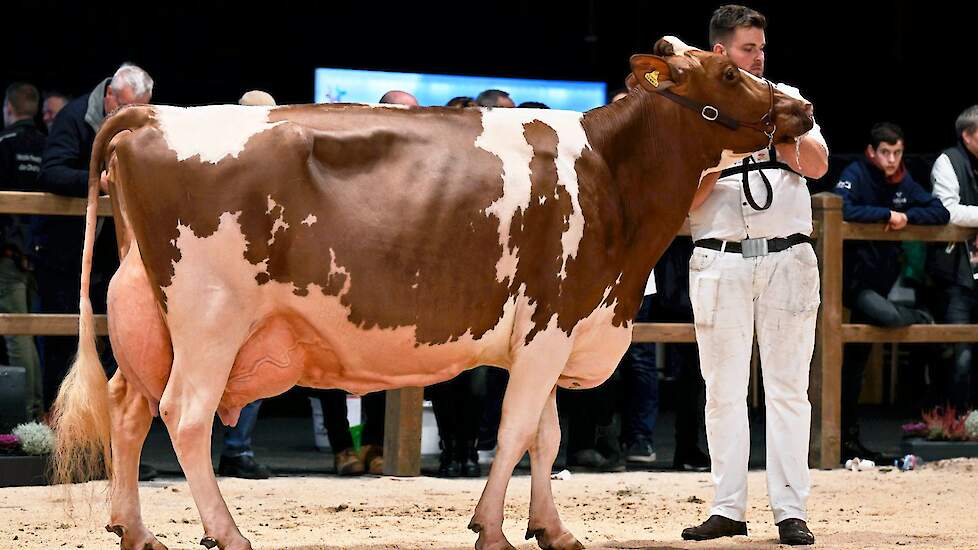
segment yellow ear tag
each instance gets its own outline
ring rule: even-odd
[[[645,74],[646,80],[654,87],[659,87],[659,83],[658,79],[660,72],[657,70]]]

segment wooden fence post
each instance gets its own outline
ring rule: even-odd
[[[420,476],[423,393],[423,389],[419,386],[386,391],[385,429],[384,440],[384,474],[394,476]]]
[[[810,373],[809,395],[812,406],[812,425],[809,460],[811,467],[830,468],[838,466],[841,455],[841,370],[843,343],[842,328],[842,199],[833,193],[818,193],[812,197],[813,215],[817,229],[815,250],[819,260],[821,291],[821,304],[817,319],[815,347]]]

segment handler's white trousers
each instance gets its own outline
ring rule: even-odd
[[[808,461],[811,409],[808,399],[809,368],[813,350],[816,314],[819,303],[819,277],[816,257],[810,244],[800,244],[783,251],[746,259],[739,253],[722,252],[696,247],[690,261],[690,291],[702,372],[706,385],[705,421],[716,494],[711,513],[739,521],[746,521],[747,495],[747,474],[750,445],[747,405],[747,393],[753,335],[755,328],[760,352],[766,408],[766,463],[768,492],[776,523],[789,518],[805,519],[810,483]]]

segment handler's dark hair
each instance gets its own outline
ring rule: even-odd
[[[890,122],[882,122],[874,124],[869,133],[869,143],[874,150],[879,148],[879,145],[884,142],[891,145],[895,145],[900,141],[905,141],[903,130],[897,124]]]
[[[710,46],[720,43],[727,45],[731,36],[738,27],[766,29],[767,23],[765,16],[755,10],[741,5],[729,4],[720,7],[714,11],[710,21],[709,36]]]

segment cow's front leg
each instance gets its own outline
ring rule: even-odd
[[[111,510],[110,520],[106,528],[120,537],[120,550],[166,550],[166,546],[160,543],[144,525],[141,516],[138,489],[138,468],[141,449],[152,422],[152,415],[145,397],[128,382],[120,368],[109,382],[109,392],[111,404],[111,445],[112,449]]]
[[[225,386],[234,355],[220,353],[223,346],[197,346],[187,345],[182,348],[175,345],[174,365],[160,404],[161,415],[167,427],[180,464],[187,479],[204,528],[204,536],[199,543],[207,548],[218,548],[222,550],[253,550],[250,542],[242,536],[234,522],[222,497],[214,474],[211,453],[211,434],[214,416]],[[216,336],[209,338],[204,335],[199,337],[199,341],[209,343],[220,342],[221,338]]]
[[[529,449],[531,464],[531,493],[528,528],[526,534],[526,540],[535,537],[542,550],[577,550],[585,547],[565,528],[560,519],[555,505],[551,487],[551,476],[552,466],[557,456],[561,437],[556,402],[556,387],[553,388],[541,414],[536,435]]]
[[[522,348],[511,369],[510,378],[504,398],[500,426],[498,432],[496,453],[483,494],[477,506],[469,527],[479,535],[475,548],[479,550],[505,550],[514,548],[507,540],[502,530],[505,495],[513,470],[532,443],[537,432],[541,413],[546,403],[569,354],[569,346],[566,341],[554,342],[554,336],[548,331],[537,335],[531,344]]]

